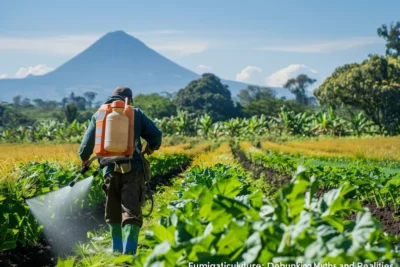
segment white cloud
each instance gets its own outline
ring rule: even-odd
[[[182,41],[178,42],[172,42],[149,45],[151,48],[160,52],[175,52],[181,55],[186,55],[199,53],[203,52],[208,48],[208,44],[206,42],[200,41]]]
[[[198,68],[206,71],[214,69],[210,66],[208,66],[206,65],[201,64],[196,67]]]
[[[100,37],[100,35],[82,35],[80,36],[61,36],[55,37],[33,38],[22,38],[0,37],[0,50],[21,50],[39,52],[43,52],[49,54],[57,54],[74,55],[82,51],[90,45]]]
[[[24,67],[20,68],[15,75],[16,78],[23,78],[29,75],[40,76],[38,75],[43,75],[49,72],[54,70],[54,69],[45,65],[41,64],[34,66],[30,66],[26,68]]]
[[[253,66],[248,66],[244,68],[240,73],[236,74],[236,80],[241,82],[245,82],[255,84],[260,84],[261,81],[262,83],[262,71],[259,67]]]
[[[305,74],[312,78],[317,79],[317,82],[319,82],[319,78],[318,74],[316,70],[310,68],[303,64],[292,64],[272,74],[265,79],[265,85],[267,85],[273,87],[282,87],[283,85],[288,79],[296,77],[300,74]]]
[[[24,38],[0,36],[0,50],[7,50],[28,51],[39,52],[47,54],[75,55],[81,52],[105,34],[87,34],[85,35],[69,35],[34,38]],[[208,45],[205,41],[196,41],[184,39],[182,37],[176,38],[168,43],[156,36],[170,36],[183,33],[182,31],[174,30],[154,30],[156,31],[136,32],[127,33],[136,36],[143,36],[150,45],[149,46],[158,51],[170,51],[185,55],[202,52],[207,49]]]
[[[333,41],[323,42],[318,42],[306,44],[292,45],[283,45],[267,46],[260,48],[260,50],[269,51],[291,52],[304,53],[329,53],[337,51],[347,50],[352,48],[369,45],[381,43],[384,41],[376,37],[355,37],[353,38],[345,39]]]
[[[3,74],[0,75],[0,79],[11,78],[24,78],[30,75],[38,76],[43,75],[49,72],[54,70],[54,69],[45,65],[41,64],[38,64],[40,65],[26,67],[22,67],[17,71],[15,75],[11,75]]]

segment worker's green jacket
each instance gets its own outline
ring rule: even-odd
[[[154,122],[147,117],[139,108],[135,108],[134,116],[134,141],[141,152],[142,146],[140,138],[141,137],[146,140],[148,148],[152,150],[156,150],[160,147],[162,140],[162,132],[155,126]],[[78,154],[82,161],[88,160],[93,153],[94,148],[95,144],[95,137],[96,125],[97,111],[92,117],[81,144]],[[142,169],[142,165],[140,157],[135,151],[131,160],[132,170],[138,170]],[[125,101],[122,97],[117,96],[109,97],[105,103],[110,103],[116,100],[120,100]],[[114,164],[111,164],[104,169],[104,175],[114,170]]]

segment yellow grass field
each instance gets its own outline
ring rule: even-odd
[[[79,148],[79,144],[0,144],[0,180],[9,175],[13,168],[22,163],[33,162],[41,162],[46,161],[53,162],[57,162],[62,165],[65,164],[74,164],[79,165],[80,161],[77,152]],[[207,150],[210,148],[210,143],[206,142],[192,147],[190,144],[184,144],[173,146],[161,147],[161,150],[155,152],[155,156],[158,153],[164,153],[168,154],[179,153],[194,155]]]
[[[206,152],[200,154],[196,157],[194,159],[191,166],[199,165],[202,168],[211,167],[218,163],[225,164],[231,166],[236,166],[237,164],[232,153],[229,143],[225,142],[218,147],[218,148],[213,151]]]
[[[262,147],[265,149],[269,149],[278,150],[286,153],[301,154],[309,156],[343,157],[364,158],[382,160],[400,160],[400,137],[379,137],[375,138],[355,139],[328,139],[320,140],[298,141],[292,141],[284,144],[280,144],[269,142],[262,142]]]

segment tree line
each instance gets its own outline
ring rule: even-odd
[[[72,104],[76,105],[79,110],[84,110],[87,108],[91,108],[98,93],[89,91],[84,93],[83,96],[75,95],[74,91],[70,93],[69,97],[64,97],[60,102],[53,100],[44,100],[40,98],[32,99],[27,98],[20,95],[14,97],[12,103],[15,107],[30,108],[35,107],[42,108],[45,110],[51,110],[58,107],[64,107],[68,105],[68,104]]]

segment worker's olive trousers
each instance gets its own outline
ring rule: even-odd
[[[141,206],[144,200],[145,188],[143,170],[135,171],[136,170],[124,174],[116,172],[111,172],[105,175],[104,180],[103,189],[106,195],[105,219],[107,223],[121,223],[122,227],[128,224],[133,224],[141,227],[143,223],[143,219],[142,215]]]

